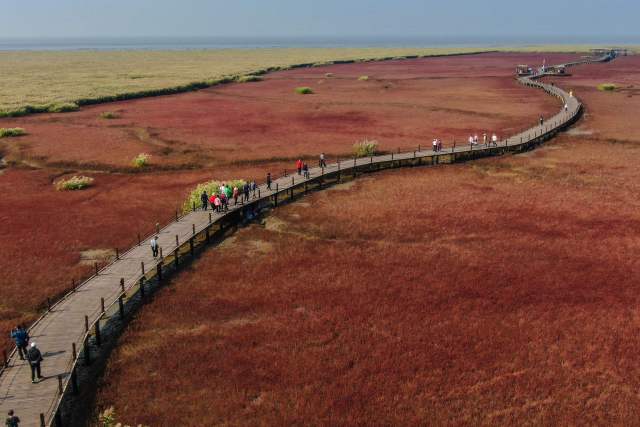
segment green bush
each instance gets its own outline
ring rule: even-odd
[[[201,195],[203,191],[206,191],[209,196],[219,193],[219,188],[223,183],[220,181],[211,181],[199,184],[189,192],[189,194],[182,207],[183,213],[187,213],[192,210],[195,202],[196,209],[202,208]],[[242,188],[246,181],[237,179],[233,180],[225,181],[223,182],[232,189],[236,186],[242,193]]]
[[[362,76],[361,76],[357,79],[360,81],[367,81],[369,80],[369,76],[364,75]]]
[[[314,93],[312,89],[309,87],[299,87],[295,89],[295,91],[296,93],[304,95],[308,94],[312,94]]]
[[[377,140],[369,140],[366,138],[362,141],[358,142],[354,144],[353,148],[353,152],[356,157],[367,157],[375,155],[377,150],[378,144]]]
[[[132,162],[133,166],[137,168],[142,168],[148,165],[151,155],[143,153],[141,153],[134,158]]]
[[[263,80],[263,78],[257,75],[246,75],[238,77],[237,81],[241,83],[254,82],[258,82]]]
[[[55,186],[58,191],[68,191],[81,190],[86,188],[92,185],[94,180],[93,178],[84,176],[74,176],[68,179],[63,179],[57,182]]]
[[[26,134],[26,131],[22,128],[0,128],[0,138],[21,136]]]
[[[119,118],[119,115],[117,113],[113,112],[104,112],[100,114],[100,117],[104,119],[115,119]]]
[[[51,113],[57,113],[70,112],[77,111],[79,108],[78,104],[74,103],[60,103],[58,104],[53,104],[48,107],[47,111]]]
[[[603,91],[615,91],[617,87],[615,84],[611,83],[605,83],[598,85],[598,90]]]

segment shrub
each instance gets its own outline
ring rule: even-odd
[[[367,81],[369,80],[369,76],[364,75],[362,76],[361,76],[357,79],[360,81]]]
[[[611,83],[605,83],[598,85],[598,90],[603,91],[615,91],[617,87],[615,84]]]
[[[296,93],[304,95],[308,94],[312,94],[314,93],[312,89],[309,87],[299,87],[295,89]]]
[[[258,82],[263,80],[263,78],[259,76],[255,75],[246,75],[238,77],[237,81],[241,83],[252,82]]]
[[[22,128],[0,128],[0,138],[21,136],[26,134],[25,130]]]
[[[63,179],[57,182],[55,186],[58,191],[68,191],[81,190],[91,186],[95,180],[93,178],[85,176],[74,176],[68,179]]]
[[[201,195],[203,191],[206,191],[208,195],[217,194],[222,181],[211,181],[199,184],[189,192],[189,194],[182,207],[183,213],[190,212],[193,208],[194,202],[197,209],[202,208]],[[235,187],[242,188],[246,181],[237,179],[233,180],[223,181],[232,189]]]
[[[113,112],[104,112],[100,114],[100,117],[104,119],[115,119],[119,118],[119,115],[117,113]]]
[[[74,103],[59,103],[57,104],[53,104],[48,107],[47,111],[51,113],[57,113],[70,112],[77,111],[79,108],[78,104]]]
[[[138,168],[142,168],[146,166],[149,162],[151,155],[143,153],[141,153],[133,159],[132,163],[134,167]]]
[[[366,138],[362,141],[358,142],[354,144],[353,149],[354,155],[357,157],[363,157],[372,156],[376,154],[378,143],[376,140],[369,140]]]

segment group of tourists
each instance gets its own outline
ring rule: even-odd
[[[296,162],[296,167],[298,175],[303,175],[305,179],[309,179],[309,169],[307,163],[302,161],[303,160],[299,159]],[[324,153],[323,155],[322,153],[320,163],[322,168],[322,165],[324,161]],[[324,163],[324,164],[326,168],[326,163]]]
[[[251,182],[246,182],[239,188],[236,186],[232,187],[223,183],[220,186],[216,192],[210,195],[204,190],[201,195],[202,209],[206,211],[210,205],[213,211],[218,212],[224,212],[228,211],[229,202],[232,198],[234,201],[234,205],[238,205],[238,199],[241,199],[241,202],[249,202],[251,191],[255,192],[257,188],[257,183],[253,181]]]
[[[443,145],[441,140],[437,138],[434,138],[432,142],[432,149],[434,152],[438,152],[442,150]]]
[[[43,378],[40,365],[43,359],[42,355],[35,342],[30,342],[30,337],[26,328],[22,325],[18,325],[11,331],[10,336],[15,342],[20,360],[26,360],[30,364],[32,384]]]
[[[482,144],[486,147],[493,146],[497,147],[498,143],[498,137],[494,132],[489,139],[488,133],[483,133],[482,140]],[[471,147],[479,145],[479,138],[477,134],[473,135],[470,135],[468,141]]]

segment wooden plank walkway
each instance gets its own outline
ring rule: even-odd
[[[125,292],[132,293],[140,286],[143,262],[147,273],[157,271],[160,260],[152,257],[149,247],[149,238],[121,255],[117,260],[83,283],[52,306],[30,329],[31,336],[43,353],[42,371],[46,379],[36,384],[30,383],[30,369],[26,362],[20,361],[14,351],[0,377],[0,414],[13,408],[22,420],[22,426],[55,425],[59,406],[63,395],[72,382],[72,374],[79,360],[81,348],[103,316],[102,300],[107,309],[116,306],[123,293],[122,278]],[[165,262],[196,235],[209,235],[209,228],[242,210],[263,204],[277,203],[278,196],[282,197],[313,184],[322,186],[322,182],[343,173],[356,173],[392,166],[447,163],[479,157],[529,149],[553,135],[576,120],[582,109],[581,103],[560,88],[537,81],[542,75],[518,78],[521,84],[540,88],[557,97],[568,106],[544,123],[500,141],[497,147],[483,145],[472,147],[467,144],[446,148],[439,152],[421,150],[348,160],[330,164],[325,168],[311,168],[309,180],[297,175],[284,176],[274,180],[271,189],[261,184],[255,197],[245,205],[231,206],[229,212],[224,214],[199,211],[192,212],[159,230],[159,243],[165,255]],[[562,65],[570,66],[605,60],[601,58]],[[77,344],[77,354],[73,355],[73,344]]]

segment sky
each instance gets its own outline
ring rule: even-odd
[[[0,38],[47,37],[141,37],[153,36],[184,37],[220,36],[231,37],[347,37],[359,36],[394,37],[449,37],[456,36],[557,38],[560,43],[563,37],[640,37],[640,0],[538,0],[534,2],[511,0],[227,0],[15,0],[0,0],[1,19]]]

